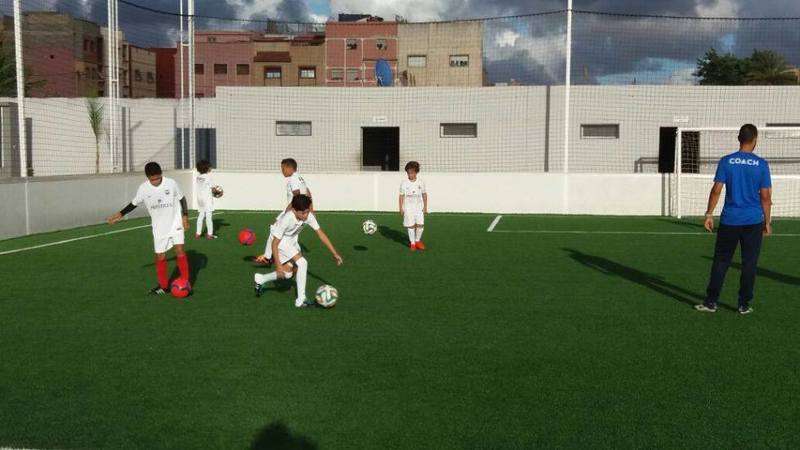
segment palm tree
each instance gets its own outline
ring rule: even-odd
[[[797,80],[784,57],[770,50],[762,51],[755,50],[749,60],[749,69],[745,77],[747,84],[752,85],[797,85]]]
[[[100,99],[96,96],[89,96],[87,99],[87,109],[89,122],[95,137],[96,149],[96,173],[100,173],[100,143],[103,132],[104,107]]]

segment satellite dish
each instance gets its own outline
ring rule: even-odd
[[[386,60],[382,59],[377,59],[375,67],[375,74],[378,86],[392,86],[394,80],[392,69],[390,65]]]

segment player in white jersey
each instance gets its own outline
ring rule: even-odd
[[[188,260],[184,250],[184,230],[189,229],[188,216],[188,207],[185,197],[177,183],[171,178],[163,177],[161,168],[155,161],[145,164],[145,174],[148,180],[140,185],[134,197],[127,206],[107,219],[109,224],[117,223],[127,214],[134,210],[139,205],[144,204],[151,218],[154,246],[157,277],[159,285],[151,290],[150,294],[163,295],[169,290],[168,266],[166,259],[166,252],[174,247],[181,278],[189,282],[189,269]]]
[[[314,214],[311,210],[312,200],[308,195],[300,194],[293,198],[289,210],[280,216],[276,223],[271,227],[268,245],[272,254],[276,256],[275,266],[277,271],[267,274],[256,273],[254,277],[256,297],[259,297],[264,291],[267,283],[279,279],[289,279],[294,275],[296,280],[297,292],[295,307],[306,307],[306,284],[308,263],[301,252],[299,241],[299,235],[305,225],[311,227],[317,234],[322,243],[329,249],[338,266],[342,264],[343,260],[325,233],[320,227]],[[255,259],[260,262],[266,261],[267,257],[263,255]]]
[[[198,215],[196,225],[195,239],[199,239],[202,233],[204,219],[206,226],[206,239],[215,239],[218,237],[213,234],[213,222],[212,218],[214,208],[213,203],[214,199],[212,189],[214,186],[211,174],[211,166],[209,160],[202,160],[197,163],[196,168],[198,173],[195,179],[195,183],[198,207]]]
[[[281,170],[286,182],[286,188],[287,206],[276,218],[275,222],[270,227],[270,229],[279,221],[283,214],[290,210],[293,198],[299,195],[305,195],[311,198],[312,196],[307,184],[297,171],[297,161],[291,158],[281,160]],[[271,248],[272,233],[270,233],[265,254],[266,259],[265,262],[267,264],[271,263],[273,259]],[[313,205],[310,210],[313,212]]]
[[[425,250],[425,246],[421,239],[424,228],[424,215],[427,214],[428,204],[428,197],[425,184],[418,176],[420,169],[420,164],[414,160],[406,164],[405,169],[407,177],[403,179],[400,186],[399,205],[400,213],[403,218],[403,226],[407,228],[409,239],[409,247],[411,251],[421,250]]]

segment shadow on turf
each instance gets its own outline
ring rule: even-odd
[[[665,218],[659,218],[658,221],[663,222],[679,225],[699,231],[705,230],[703,223],[689,221],[685,220]]]
[[[357,245],[353,246],[353,249],[357,251],[366,251],[369,249],[365,246],[361,245]]]
[[[608,275],[615,275],[645,287],[663,295],[685,304],[693,306],[703,302],[704,296],[668,282],[658,275],[646,273],[610,260],[603,257],[586,254],[576,250],[568,248],[563,248],[569,255],[572,259],[583,265]],[[733,310],[734,308],[720,303],[721,307]]]
[[[765,268],[757,267],[757,276],[771,279],[778,282],[790,285],[800,286],[800,277],[790,275],[777,272]],[[741,271],[741,263],[732,262],[731,267]],[[703,258],[713,262],[713,257],[704,256]]]
[[[227,222],[223,219],[213,219],[214,233],[219,237],[223,236],[224,232],[219,234],[219,230],[229,226],[229,223]]]
[[[384,225],[380,225],[378,228],[378,232],[385,238],[391,240],[400,244],[404,247],[408,245],[407,235],[406,235],[399,231]]]
[[[190,282],[193,286],[199,277],[200,271],[206,267],[208,262],[207,256],[194,250],[186,250],[185,252],[187,256],[190,273]],[[175,263],[175,257],[173,256],[167,259],[171,265],[175,265],[171,274],[170,279],[177,278],[180,274],[176,264]],[[143,268],[152,267],[156,264],[154,262],[142,266]]]
[[[277,421],[267,425],[259,431],[252,441],[250,449],[255,450],[314,450],[318,449],[317,444],[309,438],[301,434],[293,433],[283,422]]]

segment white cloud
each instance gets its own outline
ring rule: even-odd
[[[511,30],[506,30],[502,32],[495,35],[495,44],[500,47],[508,47],[515,46],[518,38],[520,37],[520,34],[515,32]]]

